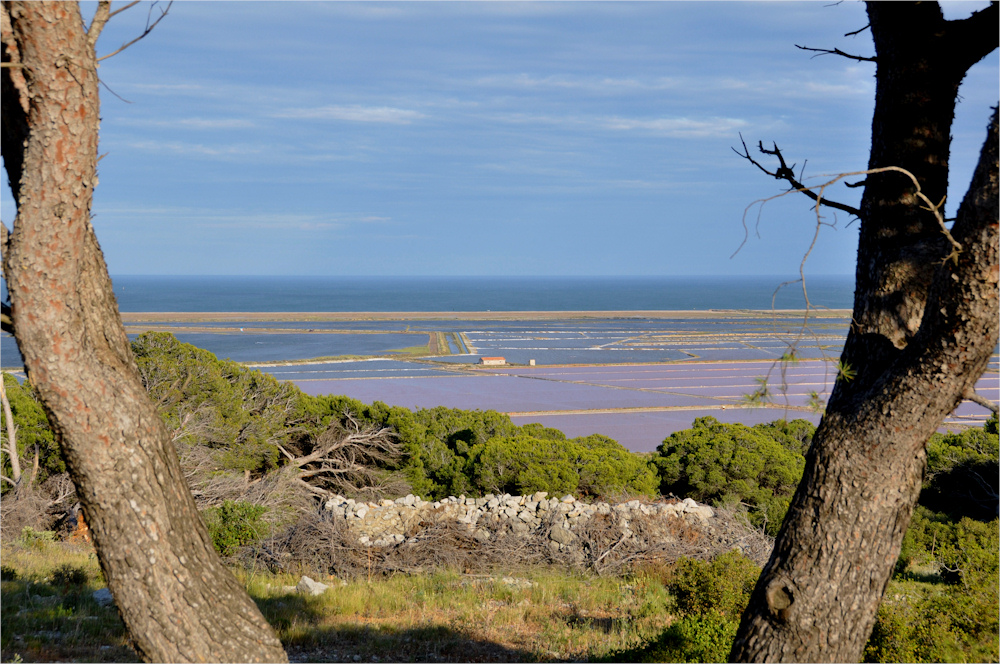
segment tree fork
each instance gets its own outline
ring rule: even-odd
[[[2,8],[3,157],[18,208],[14,227],[6,240],[3,262],[11,300],[11,317],[27,371],[48,414],[82,504],[104,574],[138,653],[149,661],[287,661],[283,648],[259,610],[216,554],[182,474],[175,449],[163,423],[145,393],[117,307],[107,269],[89,218],[95,182],[100,104],[95,52],[75,3],[4,2]]]

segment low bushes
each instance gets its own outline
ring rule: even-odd
[[[574,439],[539,438],[522,433],[508,438],[495,437],[470,450],[469,464],[473,471],[474,487],[480,493],[527,495],[541,490],[554,495],[572,494],[577,495],[603,496],[627,492],[651,497],[656,495],[656,480],[654,472],[644,460],[628,451],[615,441],[604,436],[596,435]]]
[[[666,587],[676,601],[675,619],[659,637],[641,647],[617,653],[605,661],[628,662],[726,662],[742,615],[760,572],[760,568],[737,552],[731,551],[708,561],[681,559],[667,576]]]
[[[595,497],[628,493],[652,497],[656,494],[656,472],[644,458],[629,451],[612,439],[598,434],[569,440],[561,431],[533,424],[517,427],[508,416],[494,411],[472,411],[439,407],[414,411],[377,402],[367,405],[343,396],[309,397],[301,402],[302,416],[320,426],[329,426],[350,416],[370,425],[390,427],[397,433],[404,455],[397,468],[412,488],[414,494],[431,501],[461,495],[480,497],[488,493],[526,494],[537,491]]]
[[[203,515],[215,548],[221,555],[227,557],[235,554],[241,547],[255,543],[268,534],[268,525],[261,520],[267,510],[264,506],[240,501],[225,500],[220,506],[203,511]]]
[[[661,494],[671,493],[716,505],[742,504],[748,507],[750,521],[773,535],[777,533],[804,468],[802,448],[811,437],[813,425],[800,419],[791,423],[779,422],[751,427],[740,424],[722,424],[711,416],[695,419],[692,428],[671,434],[657,449],[654,463],[659,472]]]

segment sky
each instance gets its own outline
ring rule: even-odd
[[[775,142],[811,185],[823,182],[822,175],[864,169],[868,161],[875,64],[798,51],[796,44],[872,55],[871,33],[844,36],[868,24],[859,2],[444,2],[178,2],[149,36],[99,65],[103,83],[100,178],[93,206],[94,224],[112,274],[259,275],[794,275],[813,238],[817,219],[803,195],[785,196],[749,210],[750,239],[740,251],[747,207],[784,190],[735,154],[731,147]],[[965,79],[955,125],[948,213],[957,209],[981,146],[991,106],[997,103],[1000,70],[996,50]],[[807,264],[807,274],[854,274],[858,222],[831,213]],[[98,43],[98,56],[110,53],[143,30],[150,4],[144,3],[113,18]],[[962,18],[985,2],[946,3],[946,18]],[[837,185],[828,190],[829,197],[856,206],[861,192]],[[9,228],[16,211],[4,177],[0,213]],[[83,3],[88,21],[95,4]]]

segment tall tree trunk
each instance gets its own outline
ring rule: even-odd
[[[854,378],[839,377],[806,459],[806,468],[774,547],[743,617],[731,655],[731,661],[859,661],[895,563],[920,490],[926,461],[925,443],[981,377],[998,339],[998,118],[994,108],[976,171],[950,234],[962,247],[955,255],[938,219],[916,197],[912,181],[897,172],[869,175],[863,195],[853,320],[841,359]],[[950,133],[958,87],[968,68],[997,46],[997,4],[963,21],[945,21],[937,3],[874,3],[867,5],[877,58],[877,88],[869,169],[897,165],[915,174],[929,200],[942,202],[947,186]]]
[[[3,237],[3,260],[11,300],[14,329],[27,371],[49,415],[92,532],[102,570],[138,652],[149,661],[286,661],[282,646],[252,600],[218,558],[186,484],[169,434],[143,389],[117,307],[107,269],[89,218],[95,184],[99,119],[98,83],[94,45],[100,25],[88,35],[75,2],[4,2],[2,9],[3,64],[2,74],[3,156],[18,209],[13,231]]]

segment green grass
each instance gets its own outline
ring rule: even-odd
[[[113,607],[102,607],[91,597],[94,591],[105,586],[94,552],[91,548],[38,539],[30,542],[20,542],[15,546],[4,546],[2,552],[4,579],[0,585],[0,661],[47,661],[59,660],[124,662],[137,661],[139,656],[129,645],[124,625]]]
[[[237,573],[289,651],[311,661],[387,658],[399,661],[457,660],[462,661],[532,661],[584,659],[645,641],[658,633],[669,616],[667,609],[670,603],[662,584],[650,576],[631,580],[583,576],[552,569],[528,571],[517,577],[534,585],[507,586],[500,575],[474,576],[445,572],[353,582],[343,586],[325,579],[333,588],[320,597],[307,598],[281,589],[298,581],[292,577]]]
[[[643,574],[627,578],[590,576],[552,568],[510,571],[493,575],[469,575],[448,571],[357,580],[342,586],[336,579],[319,579],[332,587],[321,597],[306,597],[289,590],[300,578],[284,574],[256,573],[240,568],[233,571],[274,627],[290,655],[300,661],[387,661],[538,661],[590,659],[645,642],[657,635],[669,620],[672,603],[658,574]],[[23,541],[3,546],[4,579],[2,586],[0,660],[136,661],[137,655],[129,646],[124,626],[113,608],[100,607],[92,598],[93,591],[105,586],[92,548],[44,540],[27,546]],[[62,589],[52,578],[83,581],[78,585]],[[507,574],[519,580],[520,585],[506,585],[501,578]]]

